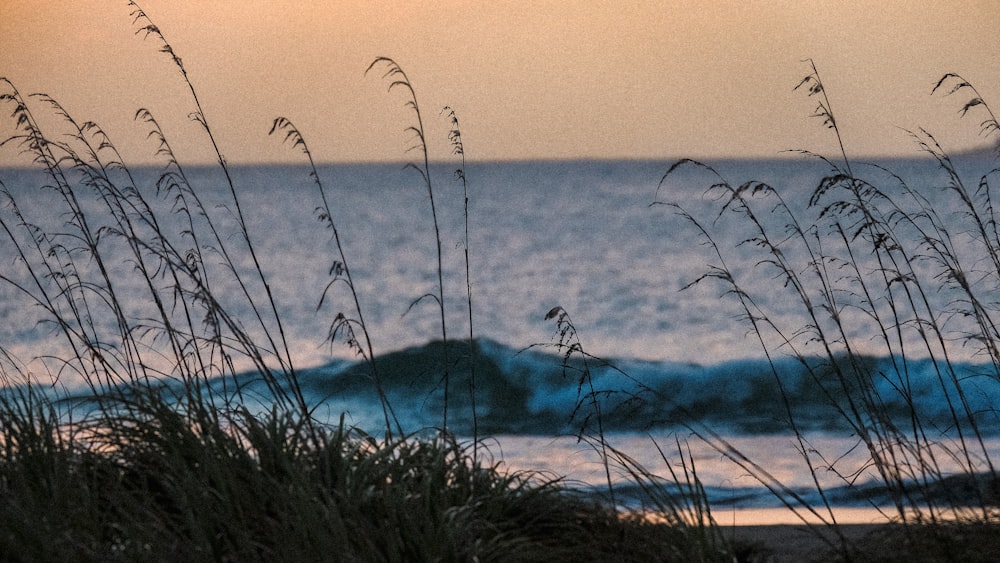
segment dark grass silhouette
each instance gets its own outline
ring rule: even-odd
[[[23,96],[11,81],[0,79],[0,100],[13,130],[0,147],[28,155],[43,175],[30,199],[0,183],[4,206],[0,219],[4,240],[17,254],[16,269],[0,271],[0,280],[40,310],[63,344],[43,360],[50,373],[36,374],[4,349],[0,357],[7,386],[0,397],[0,553],[5,560],[388,560],[564,561],[569,560],[726,560],[726,545],[699,542],[680,524],[686,518],[671,513],[667,525],[616,510],[615,504],[567,487],[558,476],[504,471],[475,431],[472,444],[459,444],[448,431],[451,351],[445,319],[442,253],[427,139],[413,84],[394,60],[379,56],[367,70],[384,69],[390,95],[401,91],[415,118],[416,169],[426,189],[437,250],[437,292],[418,298],[436,302],[441,319],[440,385],[445,392],[441,427],[429,432],[403,427],[390,402],[331,202],[302,132],[288,118],[276,117],[269,132],[306,157],[317,199],[316,218],[329,234],[327,285],[317,289],[320,303],[343,307],[330,323],[326,340],[344,344],[363,360],[362,380],[379,399],[386,433],[379,437],[317,420],[303,393],[276,295],[259,249],[265,232],[255,232],[244,196],[225,158],[188,72],[164,35],[137,3],[129,2],[136,33],[168,57],[188,90],[191,116],[206,137],[225,186],[225,203],[208,203],[176,155],[157,118],[148,109],[138,109],[135,120],[147,128],[162,165],[151,182],[136,174],[98,124],[78,122],[54,100],[44,95]],[[465,149],[455,113],[448,108],[451,150],[463,161],[456,173],[465,197],[465,267],[468,316],[469,395],[475,420],[476,383]],[[603,432],[597,432],[606,465],[614,460]],[[83,382],[86,393],[66,393],[69,380]],[[599,403],[591,403],[600,424]]]
[[[945,179],[940,191],[959,202],[960,216],[948,216],[926,195],[883,166],[858,163],[848,157],[826,87],[811,60],[808,73],[798,86],[819,101],[814,115],[834,134],[841,152],[833,159],[798,151],[829,166],[829,173],[811,190],[786,190],[753,180],[734,185],[708,165],[687,159],[676,162],[664,174],[656,195],[683,169],[701,170],[709,180],[707,193],[718,202],[716,217],[695,217],[676,204],[670,204],[696,231],[713,256],[710,269],[688,286],[713,283],[741,305],[747,325],[770,361],[782,355],[797,358],[812,380],[816,395],[838,412],[868,456],[865,468],[840,466],[835,452],[820,452],[797,422],[796,409],[776,367],[774,392],[782,396],[788,430],[795,436],[805,470],[812,474],[821,505],[813,506],[768,473],[765,463],[737,450],[710,429],[696,428],[698,434],[774,492],[796,514],[815,517],[836,533],[831,544],[843,559],[866,559],[838,531],[837,517],[818,474],[832,472],[851,485],[863,469],[874,473],[892,501],[889,517],[900,523],[899,534],[911,539],[951,522],[973,522],[991,529],[998,516],[998,476],[981,428],[983,421],[996,419],[997,410],[979,411],[969,400],[973,382],[959,364],[970,356],[983,364],[975,379],[1000,385],[1000,354],[994,295],[1000,279],[1000,242],[993,193],[997,167],[979,174],[976,186],[966,186],[964,173],[927,130],[910,133],[919,147],[935,161]],[[952,418],[943,427],[930,420],[914,399],[914,360],[931,358],[938,386],[934,393],[946,404]],[[982,111],[981,132],[988,136],[998,133],[997,119],[975,89],[961,77],[949,73],[931,91],[972,94],[960,112]],[[768,291],[781,292],[801,311],[805,325],[791,324],[762,305],[761,286],[751,284],[748,275],[773,278]],[[719,247],[714,231],[720,223],[745,225],[747,238],[735,249]],[[738,273],[726,263],[734,251],[758,265],[752,273]],[[969,548],[951,551],[950,559],[964,560]],[[872,345],[876,356],[890,359],[888,367],[871,360]],[[808,197],[806,202],[785,200],[785,193]],[[905,405],[902,416],[889,410],[889,405]]]
[[[437,303],[440,317],[441,340],[446,345],[442,347],[444,355],[442,359],[442,384],[444,391],[444,407],[442,411],[442,431],[447,432],[448,426],[448,412],[450,384],[450,362],[447,356],[448,342],[443,276],[444,272],[441,235],[435,202],[428,146],[421,112],[417,100],[416,93],[408,77],[403,70],[393,59],[386,57],[377,57],[366,70],[366,74],[381,65],[386,68],[383,78],[389,80],[388,91],[403,89],[406,101],[405,106],[413,111],[417,123],[405,129],[415,136],[415,143],[409,150],[416,151],[422,156],[418,163],[409,163],[405,166],[414,170],[419,174],[426,189],[430,205],[437,259],[437,294],[429,293],[420,297],[411,304],[411,309],[426,297]],[[461,148],[460,133],[456,135],[457,129],[453,129],[450,137],[454,147]],[[457,128],[457,118],[453,122]],[[464,150],[461,154],[464,160]]]

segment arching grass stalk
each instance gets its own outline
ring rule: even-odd
[[[382,408],[388,440],[392,438],[393,425],[399,434],[403,436],[403,430],[384,390],[377,366],[367,324],[365,322],[359,298],[327,196],[326,190],[318,174],[312,154],[300,132],[287,118],[281,117],[275,119],[269,133],[284,132],[284,142],[290,142],[293,148],[299,148],[307,158],[310,168],[310,175],[321,197],[322,207],[317,208],[318,219],[330,230],[336,253],[336,256],[328,272],[333,277],[325,288],[317,307],[317,311],[321,308],[332,286],[339,282],[345,284],[352,299],[354,308],[353,317],[348,317],[342,312],[337,314],[329,329],[328,340],[331,344],[341,335],[345,336],[347,345],[363,358],[368,365]],[[359,341],[358,336],[359,331],[363,341]]]
[[[971,109],[978,108],[985,111],[986,115],[980,123],[980,135],[987,137],[994,135],[998,137],[994,145],[994,153],[1000,157],[1000,123],[990,107],[975,87],[968,81],[960,75],[955,73],[945,73],[937,82],[931,91],[932,95],[940,91],[944,91],[945,95],[952,95],[960,92],[965,93],[971,93],[971,97],[965,102],[959,112],[962,117],[966,116]]]
[[[602,460],[611,506],[617,506],[615,490],[610,470],[611,454],[604,428],[603,412],[600,400],[601,396],[610,394],[610,391],[598,392],[594,385],[590,364],[590,356],[585,352],[575,326],[566,310],[560,306],[555,306],[545,316],[545,320],[555,320],[556,325],[557,343],[553,346],[561,353],[564,378],[571,372],[578,372],[577,401],[571,418],[575,418],[580,409],[586,406],[592,411],[585,415],[580,425],[579,437],[582,439],[591,420],[595,421],[597,428],[597,450]],[[573,365],[574,357],[579,359],[580,365]]]
[[[450,383],[450,362],[448,356],[448,342],[445,311],[442,246],[440,230],[434,196],[429,160],[429,153],[422,116],[412,84],[403,70],[393,59],[386,57],[377,57],[368,67],[365,72],[366,76],[375,66],[384,66],[386,70],[382,77],[389,81],[388,90],[402,89],[406,98],[405,106],[412,110],[417,123],[405,129],[415,136],[415,144],[407,150],[417,150],[421,157],[421,164],[408,163],[405,167],[415,169],[420,175],[426,188],[430,204],[436,245],[438,290],[436,295],[429,293],[418,298],[411,304],[411,308],[424,298],[430,298],[437,302],[440,315],[440,323],[442,342],[442,382],[444,393],[444,401],[442,430],[447,432],[448,424],[449,391]]]
[[[288,393],[278,381],[271,367],[261,361],[257,366],[276,399],[289,401],[306,414],[309,409],[299,386],[280,315],[270,286],[264,274],[254,245],[251,240],[239,197],[228,165],[215,138],[197,93],[180,58],[160,30],[134,0],[130,0],[129,5],[133,7],[132,15],[137,26],[136,34],[143,34],[145,38],[155,37],[160,44],[160,51],[168,55],[180,72],[192,98],[196,110],[190,117],[200,125],[210,142],[218,164],[224,175],[232,200],[241,236],[253,263],[256,274],[264,290],[270,312],[278,332],[277,337],[267,327],[263,312],[251,296],[249,288],[240,276],[235,276],[262,329],[279,364],[279,368],[293,396],[288,398]]]
[[[802,87],[807,87],[809,96],[821,96],[817,107],[812,116],[821,119],[824,126],[834,132],[838,145],[841,157],[846,169],[848,177],[853,179],[854,175],[851,169],[851,162],[847,155],[841,132],[836,120],[829,98],[814,62],[811,58],[803,61],[809,64],[811,72],[805,76],[793,90],[797,90]]]
[[[476,350],[477,346],[474,339],[473,320],[473,296],[471,276],[469,233],[469,197],[466,164],[465,150],[457,115],[453,109],[446,106],[443,110],[451,121],[452,127],[449,136],[454,154],[460,157],[461,165],[455,172],[455,177],[462,183],[464,205],[463,209],[464,229],[464,239],[463,243],[467,297],[469,354],[469,395],[472,412],[473,434],[473,464],[478,462],[479,437],[476,394]]]

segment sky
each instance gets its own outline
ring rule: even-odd
[[[812,58],[825,85],[850,156],[914,155],[918,151],[906,131],[926,127],[950,150],[965,150],[989,143],[977,133],[981,112],[960,120],[961,96],[930,95],[933,85],[946,71],[961,74],[1000,109],[1000,3],[994,0],[738,1],[734,2],[509,0],[489,1],[145,0],[140,4],[182,60],[228,162],[296,162],[302,156],[267,134],[275,117],[287,117],[301,130],[317,161],[391,161],[411,158],[413,116],[400,89],[388,93],[381,66],[364,72],[376,56],[392,57],[404,69],[416,92],[432,159],[449,159],[448,122],[440,110],[451,106],[458,116],[469,160],[599,158],[774,157],[791,148],[833,154],[837,140],[812,115],[819,100],[793,88],[811,69],[803,59]],[[189,116],[194,106],[180,74],[155,40],[136,35],[127,1],[0,0],[0,72],[23,94],[42,91],[59,101],[78,121],[97,121],[131,162],[155,162],[145,126],[132,119],[139,107],[153,111],[183,162],[213,162],[210,144]]]

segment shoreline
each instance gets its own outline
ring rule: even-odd
[[[798,526],[805,527],[809,524],[824,526],[828,524],[811,513],[802,512],[803,519],[799,517],[789,509],[784,507],[727,509],[723,507],[713,506],[712,514],[720,528],[764,526]],[[872,507],[844,507],[834,506],[834,515],[839,525],[851,525],[876,526],[892,524],[888,514],[892,511],[891,507],[878,508]],[[828,518],[827,514],[822,515]]]

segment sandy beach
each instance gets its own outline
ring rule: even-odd
[[[838,529],[856,550],[855,555],[869,561],[953,561],[990,562],[1000,560],[1000,531],[994,524],[971,523],[930,525],[924,528],[906,528],[889,524],[842,524]],[[822,526],[811,528],[805,525],[770,524],[731,526],[723,529],[723,535],[737,546],[745,546],[748,556],[740,561],[763,563],[804,563],[812,561],[838,561],[834,549],[839,543],[831,528]]]
[[[751,561],[768,561],[774,563],[801,563],[815,560],[832,551],[831,543],[826,542],[817,534],[823,534],[836,546],[836,540],[829,529],[824,527],[811,529],[805,525],[769,524],[767,525],[745,525],[723,528],[723,534],[728,539],[747,544],[755,544],[761,546],[767,550],[762,559],[751,559]],[[840,527],[847,540],[855,541],[878,529],[880,524],[848,524]]]

